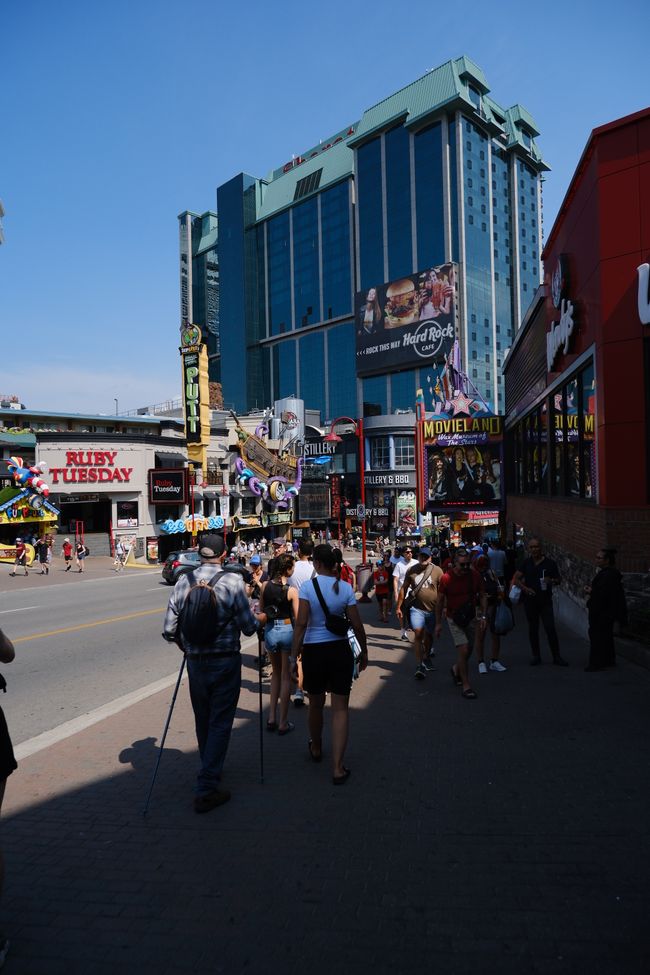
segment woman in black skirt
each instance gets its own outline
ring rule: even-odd
[[[0,810],[1,808],[8,776],[17,768],[12,745],[3,711],[0,707]],[[14,646],[0,629],[0,663],[10,663],[15,657]],[[5,935],[0,932],[0,968],[3,963],[9,947],[9,942]],[[0,896],[2,892],[4,878],[4,858],[0,849]],[[0,678],[0,683],[4,689],[4,678]]]

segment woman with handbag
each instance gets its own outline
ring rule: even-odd
[[[489,627],[491,636],[491,660],[489,666],[489,671],[504,672],[508,669],[499,661],[500,645],[500,635],[495,625],[495,618],[500,602],[508,600],[496,574],[489,566],[488,556],[478,556],[474,564],[477,571],[482,577],[487,598],[487,623]],[[487,674],[488,670],[484,657],[484,649],[487,627],[480,627],[476,629],[475,646],[477,654],[479,674]]]
[[[304,582],[300,590],[298,615],[293,638],[293,655],[301,655],[304,687],[309,696],[309,753],[313,762],[322,761],[322,738],[325,698],[329,690],[331,698],[332,720],[332,780],[334,785],[343,785],[350,776],[350,770],[343,764],[349,729],[349,698],[353,677],[354,664],[353,653],[347,635],[348,627],[352,628],[361,649],[359,668],[362,672],[368,664],[366,636],[356,603],[355,593],[349,583],[337,580],[335,552],[330,545],[321,544],[314,547],[313,562],[317,576]]]
[[[294,631],[294,624],[298,611],[298,591],[288,584],[295,566],[292,554],[284,553],[274,559],[273,577],[262,585],[258,612],[266,614],[267,622],[265,626],[264,641],[270,657],[272,669],[271,675],[269,713],[266,727],[269,732],[277,731],[281,737],[294,730],[295,726],[288,718],[291,683],[291,669],[290,656]],[[280,707],[280,719],[278,724],[277,718],[278,698]]]

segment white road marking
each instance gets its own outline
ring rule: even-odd
[[[8,613],[18,612],[25,611],[38,608],[43,608],[39,606],[27,606],[29,607],[24,607],[11,609],[7,610],[0,610],[0,615]]]
[[[178,670],[173,674],[120,697],[92,711],[79,716],[35,737],[13,746],[15,757],[19,761],[47,748],[80,732],[107,718],[111,717],[157,693],[162,691],[175,684],[178,677]],[[253,636],[242,640],[242,652],[249,652],[257,643],[257,638]],[[183,678],[183,684],[186,679],[186,672]]]

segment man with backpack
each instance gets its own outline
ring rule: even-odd
[[[267,617],[251,612],[243,577],[237,572],[224,572],[223,564],[228,553],[222,535],[203,535],[199,549],[202,564],[190,573],[180,576],[169,601],[162,634],[166,640],[177,643],[186,655],[191,699],[201,762],[194,803],[195,813],[205,813],[228,801],[231,796],[230,791],[220,788],[221,776],[230,738],[240,692],[241,678],[240,635],[253,635]]]

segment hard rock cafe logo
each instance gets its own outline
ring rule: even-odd
[[[196,325],[192,324],[185,327],[181,330],[181,345],[183,349],[200,345],[202,336],[200,328]]]

